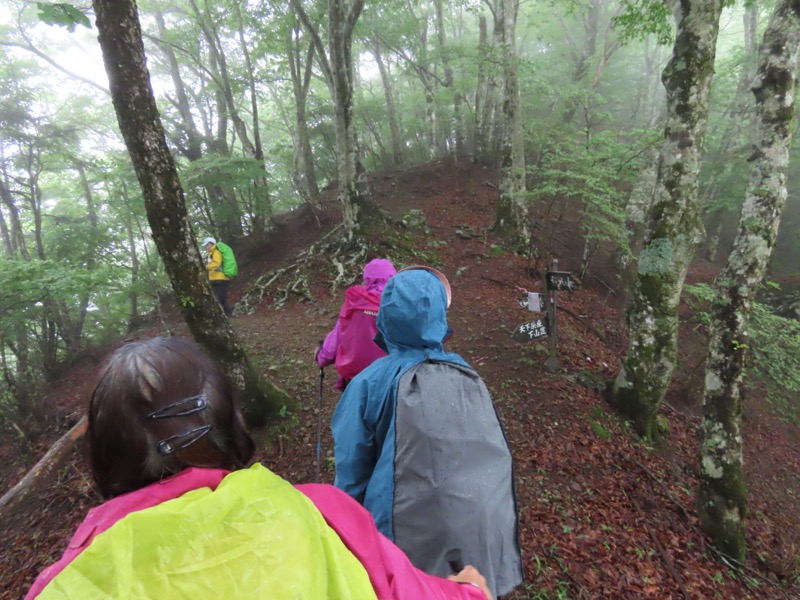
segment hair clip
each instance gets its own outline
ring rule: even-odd
[[[212,424],[207,424],[200,427],[192,429],[164,439],[158,442],[157,447],[159,454],[166,457],[177,451],[185,448],[196,442],[207,434],[212,428]],[[186,442],[179,445],[173,443],[174,441],[188,436],[192,436]]]
[[[147,418],[154,419],[168,418],[189,415],[200,411],[207,408],[208,404],[204,394],[198,395],[182,399],[153,411],[147,414]]]

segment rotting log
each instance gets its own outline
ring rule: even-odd
[[[73,447],[75,443],[83,437],[88,427],[88,416],[83,416],[70,430],[54,443],[46,453],[26,475],[0,498],[0,514],[23,499],[36,483],[42,479],[60,465],[62,461]]]

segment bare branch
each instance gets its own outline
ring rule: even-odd
[[[110,96],[109,90],[93,81],[69,70],[59,64],[54,60],[31,44],[26,38],[26,43],[12,42],[2,41],[0,45],[10,47],[17,47],[32,53],[46,62],[59,71],[72,78],[87,84],[107,95]]]

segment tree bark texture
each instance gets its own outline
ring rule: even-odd
[[[760,65],[752,89],[755,97],[758,135],[749,158],[750,176],[733,251],[716,281],[716,299],[712,305],[709,350],[705,374],[700,481],[698,508],[702,526],[719,550],[740,561],[744,561],[746,500],[742,452],[743,444],[741,427],[742,381],[748,349],[747,325],[753,300],[765,274],[769,258],[775,245],[780,217],[787,197],[786,180],[793,129],[795,83],[798,51],[800,47],[800,0],[784,0],[778,4],[765,32],[760,52]]]
[[[504,127],[504,137],[502,145],[499,190],[499,198],[493,228],[513,239],[514,245],[526,251],[530,244],[530,233],[528,225],[527,205],[524,193],[526,188],[523,128],[521,119],[516,46],[516,0],[501,0],[501,15],[503,27],[504,99],[503,105]]]
[[[196,241],[187,213],[184,196],[173,159],[169,151],[150,82],[136,5],[133,0],[95,0],[93,4],[97,19],[98,36],[109,81],[112,98],[119,125],[142,189],[148,218],[155,243],[161,256],[183,316],[193,336],[223,367],[233,383],[243,394],[245,414],[251,424],[262,424],[288,400],[286,394],[258,377],[238,341],[229,320],[225,317],[209,286]]]
[[[612,401],[621,413],[632,420],[639,434],[650,439],[656,435],[656,415],[671,380],[677,357],[678,309],[681,292],[689,264],[704,235],[697,199],[698,174],[702,143],[707,121],[709,94],[713,71],[722,0],[681,0],[673,56],[662,74],[667,96],[667,120],[648,232],[639,258],[630,307],[627,313],[629,344],[626,357],[613,387]]]

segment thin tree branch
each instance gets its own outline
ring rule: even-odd
[[[332,70],[328,61],[324,46],[318,32],[314,27],[299,1],[300,0],[290,0],[300,19],[306,29],[311,36],[314,44],[317,49],[318,59],[322,70],[330,86],[332,86],[334,81]]]
[[[46,62],[56,69],[69,77],[80,81],[96,89],[109,96],[111,92],[106,88],[89,79],[75,73],[65,68],[49,57],[44,53],[36,48],[26,39],[27,44],[15,42],[0,42],[0,45],[10,47],[17,47],[32,53]]]
[[[345,36],[349,39],[352,35],[353,30],[362,10],[364,6],[364,0],[355,0],[353,4],[348,12],[345,23]]]

